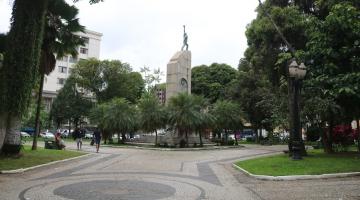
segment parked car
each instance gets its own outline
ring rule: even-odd
[[[89,132],[91,133],[86,133],[84,138],[87,139],[92,139],[93,137],[93,133]]]
[[[40,132],[40,137],[43,137],[45,139],[54,139],[55,137],[53,133],[49,132],[42,132],[41,134]]]
[[[30,137],[30,135],[28,133],[24,132],[20,132],[21,136],[21,137],[26,138]]]
[[[69,130],[63,130],[61,133],[61,137],[65,138],[69,137]]]

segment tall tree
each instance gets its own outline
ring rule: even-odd
[[[75,77],[78,84],[83,88],[95,94],[96,98],[99,102],[105,102],[110,100],[116,97],[120,97],[124,98],[133,103],[140,99],[142,92],[144,88],[144,82],[140,74],[136,72],[132,72],[130,65],[117,60],[110,61],[106,60],[102,61],[94,59],[90,59],[88,60],[81,60],[74,68],[72,73]]]
[[[0,70],[0,100],[2,103],[0,106],[0,150],[5,153],[16,154],[20,151],[20,135],[18,131],[23,111],[25,111],[30,99],[33,87],[35,83],[42,42],[46,8],[49,0],[35,0],[31,1],[23,0],[14,0],[8,43],[5,54],[4,66]],[[101,0],[90,0],[91,3],[96,3]]]
[[[56,62],[55,53],[59,59],[60,58],[70,53],[74,57],[76,57],[78,53],[77,50],[78,46],[84,45],[84,42],[79,36],[75,35],[78,32],[84,32],[84,27],[80,25],[77,17],[78,11],[76,7],[68,5],[64,0],[50,0],[48,6],[45,19],[46,22],[44,32],[39,68],[40,77],[39,82],[40,87],[37,96],[37,107],[35,123],[35,132],[33,140],[32,150],[36,150],[37,146],[37,137],[40,132],[40,123],[39,125],[40,110],[42,98],[42,93],[44,81],[44,77],[52,72],[55,68]]]
[[[353,120],[358,120],[360,115],[360,88],[357,86],[360,85],[360,31],[360,23],[358,18],[360,14],[360,8],[358,3],[347,1],[339,1],[339,3],[334,2],[327,4],[329,13],[323,18],[313,17],[309,17],[310,25],[307,33],[309,37],[307,57],[313,61],[308,65],[310,72],[306,81],[306,90],[312,98],[319,98],[332,100],[327,102],[332,103],[321,113],[322,120],[327,122],[330,126],[327,136],[329,142],[325,146],[327,152],[332,152],[331,145],[331,132],[336,122],[348,124]],[[340,118],[338,112],[333,112],[332,107],[340,106],[346,115]]]
[[[13,5],[13,9],[11,21],[11,27],[8,36],[8,44],[5,53],[3,66],[0,70],[0,102],[2,102],[0,106],[0,148],[4,153],[17,154],[20,150],[20,135],[18,131],[21,121],[22,113],[27,107],[36,78],[42,40],[44,25],[44,18],[48,0],[36,0],[32,1],[20,0],[16,0]]]
[[[64,120],[68,120],[74,123],[76,128],[84,117],[88,116],[90,110],[93,104],[89,98],[89,97],[84,96],[77,86],[74,78],[71,76],[67,79],[63,88],[59,91],[58,95],[54,101],[51,112],[50,110],[52,119],[59,120],[58,122]]]
[[[215,102],[219,99],[224,99],[226,96],[227,89],[231,82],[236,79],[237,74],[237,70],[226,64],[222,64],[214,63],[209,66],[203,65],[192,68],[192,93],[197,95],[201,95],[210,100],[211,104]]]

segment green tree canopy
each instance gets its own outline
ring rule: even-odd
[[[96,97],[99,102],[105,102],[117,97],[121,97],[126,99],[131,102],[135,103],[141,96],[144,89],[144,82],[141,76],[138,72],[133,72],[130,66],[126,63],[116,60],[111,61],[107,60],[102,61],[94,59],[90,59],[88,60],[80,60],[78,64],[74,68],[72,72],[76,79],[76,81],[79,85],[81,87],[93,93]]]
[[[108,104],[105,108],[107,108],[105,111],[104,119],[103,119],[105,123],[104,122],[105,129],[112,131],[114,133],[118,133],[118,143],[120,143],[120,133],[122,137],[122,141],[124,144],[126,138],[125,134],[134,131],[134,129],[138,126],[138,122],[137,117],[138,119],[138,113],[136,108],[134,105],[130,104],[130,102],[122,98],[113,98]]]
[[[203,65],[192,68],[192,93],[198,95],[204,96],[204,97],[209,99],[211,103],[215,102],[219,99],[224,99],[228,87],[231,83],[237,76],[237,70],[226,64],[222,64],[214,63],[209,66]]]
[[[243,116],[242,111],[239,105],[233,102],[226,100],[218,100],[213,106],[213,110],[212,108],[211,113],[215,118],[215,122],[217,129],[224,130],[225,134],[225,141],[227,144],[228,138],[228,131],[230,130],[234,131],[240,129],[243,125]]]
[[[58,95],[54,100],[52,108],[50,112],[52,119],[57,123],[63,122],[65,120],[69,120],[75,124],[76,128],[82,120],[88,115],[93,104],[89,98],[90,97],[85,97],[77,86],[74,78],[71,76],[67,79],[63,88],[59,91]]]

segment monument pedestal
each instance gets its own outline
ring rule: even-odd
[[[191,93],[191,52],[189,51],[179,51],[175,53],[175,54],[170,60],[167,66],[166,89],[166,103],[168,103],[169,99],[172,97],[177,95],[178,93],[185,92],[189,94]]]

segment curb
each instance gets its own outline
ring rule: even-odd
[[[339,173],[330,174],[312,175],[303,175],[283,176],[275,176],[261,175],[257,175],[253,174],[242,168],[238,166],[233,163],[233,167],[241,171],[250,177],[260,180],[277,181],[285,181],[302,180],[321,179],[337,178],[352,177],[356,176],[360,176],[360,172]]]
[[[75,157],[62,160],[59,160],[43,164],[37,165],[30,167],[26,168],[22,168],[13,170],[4,170],[0,171],[0,174],[13,174],[26,172],[26,171],[42,167],[58,163],[64,162],[81,158],[91,155],[92,154],[88,153],[87,154]]]
[[[212,150],[219,150],[234,149],[238,149],[246,147],[244,146],[240,145],[232,147],[232,146],[227,147],[223,147],[205,148],[158,148],[150,147],[132,146],[123,146],[103,145],[103,147],[117,148],[121,148],[138,149],[150,150],[161,151],[195,151]]]

